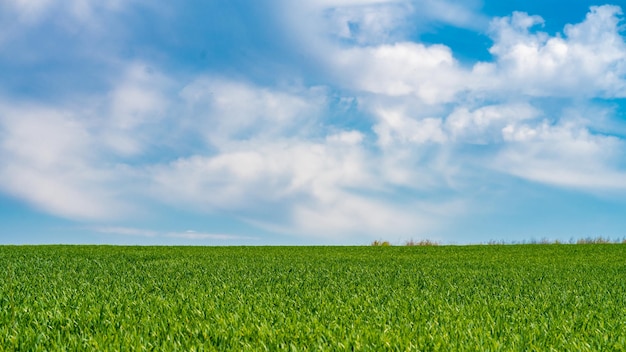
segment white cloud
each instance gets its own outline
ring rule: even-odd
[[[172,84],[168,78],[144,63],[134,62],[124,67],[115,85],[111,89],[103,103],[104,107],[100,113],[98,124],[99,131],[98,136],[110,151],[114,152],[121,156],[130,156],[139,155],[150,144],[154,142],[149,139],[153,137],[146,134],[146,130],[154,129],[154,126],[163,121],[170,104],[170,99],[166,94]]]
[[[584,22],[565,26],[563,36],[531,31],[531,27],[544,22],[542,18],[521,13],[492,21],[491,29],[494,44],[491,49],[495,62],[480,62],[471,69],[460,67],[446,46],[428,46],[412,43],[399,43],[341,49],[337,55],[338,79],[343,86],[362,91],[361,101],[371,100],[371,94],[395,97],[372,104],[363,104],[378,120],[374,128],[379,146],[387,150],[383,163],[386,167],[385,179],[399,184],[414,185],[422,183],[431,184],[438,174],[449,184],[456,184],[455,178],[468,173],[461,165],[467,163],[482,167],[490,164],[458,154],[449,154],[448,144],[482,144],[491,146],[488,155],[497,154],[497,169],[538,182],[583,189],[602,188],[622,188],[622,172],[618,166],[621,153],[606,159],[606,148],[622,143],[622,139],[594,134],[588,127],[594,124],[594,116],[585,117],[577,124],[560,122],[557,127],[542,127],[539,118],[566,121],[545,110],[546,103],[538,103],[534,97],[568,99],[571,104],[595,97],[620,97],[626,93],[626,47],[618,26],[621,10],[614,6],[592,7]],[[437,161],[434,168],[421,157],[426,153]],[[587,168],[577,164],[577,160],[586,160]],[[420,170],[429,164],[429,173]]]
[[[355,47],[337,52],[334,57],[334,66],[339,82],[347,88],[359,90],[370,93],[398,96],[409,95],[420,99],[429,104],[438,104],[451,101],[457,92],[464,89],[464,72],[460,69],[449,48],[442,45],[436,45],[426,46],[422,44],[404,42],[391,45],[384,45],[369,47]]]
[[[615,166],[622,164],[619,159],[624,157],[623,151],[626,146],[623,140],[611,136],[595,135],[589,132],[585,127],[573,122],[564,122],[555,126],[544,122],[536,126],[526,124],[518,125],[510,125],[503,129],[504,139],[510,141],[498,154],[494,161],[494,167],[501,171],[534,181],[558,186],[588,190],[626,190],[626,171]]]
[[[273,138],[287,134],[294,135],[300,132],[306,133],[306,126],[312,126],[313,120],[325,103],[325,91],[314,87],[309,89],[278,90],[255,86],[242,82],[212,77],[200,77],[189,84],[182,90],[181,95],[192,115],[194,124],[199,124],[201,129],[208,141],[218,147],[232,139],[243,139],[263,136],[267,138]]]
[[[356,131],[344,131],[339,133],[330,135],[326,137],[327,142],[331,143],[335,143],[351,145],[357,145],[361,143],[364,139],[364,135],[360,132]]]
[[[121,158],[141,156],[151,146],[169,142],[169,135],[176,132],[176,128],[163,131],[161,124],[168,124],[168,112],[177,98],[171,96],[174,89],[174,82],[161,72],[148,64],[135,61],[117,68],[116,72],[112,72],[111,85],[106,93],[100,96],[84,98],[80,105],[73,104],[69,108],[77,111],[81,120],[91,132],[95,150],[104,155],[114,155]]]
[[[109,187],[115,177],[113,170],[100,169],[90,164],[91,156],[90,135],[78,121],[57,112],[38,109],[34,111],[27,109],[7,113],[4,111],[0,122],[4,137],[0,147],[3,163],[0,167],[1,186],[4,191],[26,200],[39,208],[54,214],[72,218],[96,218],[118,216],[129,210],[127,206],[117,200],[115,189]]]
[[[492,142],[499,142],[501,139],[501,130],[508,124],[518,121],[537,118],[541,112],[529,104],[518,104],[490,105],[481,107],[472,111],[465,107],[457,107],[446,119],[445,125],[446,129],[454,140],[460,142],[486,144]]]
[[[330,239],[358,235],[362,237],[376,238],[382,234],[404,237],[417,234],[423,234],[433,229],[436,221],[413,209],[407,208],[407,205],[399,206],[341,192],[334,194],[333,199],[325,199],[320,202],[295,204],[293,210],[293,221],[289,230],[298,232],[308,237]]]
[[[91,164],[95,159],[92,133],[86,127],[84,121],[78,118],[73,112],[45,107],[24,106],[20,107],[9,106],[5,103],[0,108],[0,129],[2,136],[0,147],[0,154],[3,160],[0,170],[1,187],[7,192],[24,199],[42,209],[58,215],[74,218],[99,218],[119,215],[129,209],[116,200],[116,191],[110,187],[114,178],[112,171],[96,167]]]
[[[122,130],[128,130],[147,122],[157,122],[159,118],[163,117],[167,104],[167,99],[164,95],[162,89],[167,83],[166,78],[156,72],[151,68],[145,64],[139,63],[134,63],[127,66],[123,79],[110,93],[110,100],[112,125]]]
[[[412,211],[358,194],[358,190],[380,193],[384,187],[376,177],[376,171],[372,169],[371,160],[365,160],[366,154],[360,145],[361,135],[357,133],[345,132],[329,136],[326,143],[287,142],[274,144],[242,145],[243,150],[224,153],[214,157],[195,157],[178,161],[173,164],[159,167],[149,173],[156,175],[158,198],[179,204],[188,204],[206,209],[234,211],[244,215],[244,219],[263,228],[310,237],[328,238],[342,233],[346,236],[357,233],[370,236],[383,230],[399,234],[406,234],[418,227],[430,228],[431,222]]]
[[[198,155],[193,157],[180,159],[171,164],[158,166],[148,172],[154,176],[161,197],[220,209],[253,209],[268,202],[291,201],[295,198],[305,196],[320,199],[331,197],[342,187],[366,187],[372,182],[363,151],[359,145],[331,142],[327,144],[285,140],[272,143],[261,141],[238,144],[237,148],[212,157]]]
[[[264,228],[311,236],[343,232],[370,234],[382,229],[404,234],[417,223],[428,223],[414,212],[400,209],[390,203],[373,199],[359,192],[385,193],[387,181],[380,179],[379,156],[364,146],[365,136],[362,132],[351,130],[338,131],[332,128],[321,126],[323,106],[326,102],[323,90],[278,91],[239,82],[220,79],[201,78],[184,88],[181,95],[189,107],[205,113],[198,121],[210,121],[210,130],[206,134],[218,151],[215,155],[196,155],[179,159],[172,163],[152,166],[146,172],[155,182],[151,188],[156,199],[180,206],[200,207],[208,211],[220,210],[240,213],[248,221]]]
[[[397,2],[388,2],[370,3],[347,6],[335,6],[326,8],[324,11],[325,18],[329,26],[331,33],[339,39],[346,40],[359,44],[370,44],[386,42],[398,40],[404,36],[402,25],[407,23],[407,19],[413,11],[411,4],[407,2],[395,1]]]
[[[446,141],[447,137],[442,128],[442,120],[438,118],[430,118],[416,119],[409,117],[403,110],[389,110],[380,108],[375,112],[380,121],[373,129],[377,135],[379,145],[384,148],[395,143],[404,143],[408,142],[415,143],[424,143],[428,142],[441,143]]]
[[[80,104],[73,102],[58,106],[25,101],[0,100],[0,155],[4,161],[0,167],[0,187],[6,192],[23,199],[41,209],[64,217],[82,219],[95,219],[125,217],[135,213],[133,197],[129,192],[138,175],[131,165],[127,165],[119,159],[141,153],[147,144],[156,143],[150,129],[142,128],[148,123],[161,117],[167,101],[161,94],[165,79],[155,73],[156,79],[146,72],[144,66],[133,64],[120,77],[120,83],[111,88],[111,93],[98,97],[82,96]]]
[[[474,69],[477,86],[488,86],[487,89],[513,94],[525,94],[533,96],[622,97],[626,95],[626,83],[624,79],[626,72],[626,46],[618,25],[621,12],[620,8],[615,6],[592,7],[583,23],[568,25],[564,28],[564,36],[550,36],[544,32],[531,33],[530,28],[544,21],[539,17],[517,12],[510,17],[499,18],[492,22],[491,31],[494,43],[490,51],[496,58],[496,63],[480,63]]]
[[[402,0],[331,0],[325,1],[313,0],[299,2],[297,7],[304,8],[309,20],[317,21],[316,26],[324,29],[318,34],[362,45],[366,45],[404,41],[415,30],[421,31],[426,30],[434,23],[442,23],[464,28],[481,29],[488,23],[484,16],[479,13],[480,1],[421,0],[416,1]],[[295,22],[295,26],[302,25]]]

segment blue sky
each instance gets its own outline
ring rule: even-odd
[[[185,2],[58,0],[7,0],[0,5],[0,244],[63,243],[249,245],[298,244],[366,244],[378,239],[397,242],[424,239],[457,244],[497,241],[567,240],[584,237],[624,238],[626,226],[626,24],[620,3],[543,1],[417,0],[189,1]]]

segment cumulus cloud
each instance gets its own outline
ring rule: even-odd
[[[620,33],[619,25],[621,10],[618,6],[606,6],[592,7],[583,22],[565,26],[563,35],[551,36],[540,31],[534,32],[530,30],[544,20],[540,17],[518,12],[509,17],[504,17],[492,21],[490,32],[495,44],[489,49],[496,59],[495,63],[482,63],[475,66],[474,72],[482,82],[489,82],[495,86],[486,89],[500,90],[510,94],[524,94],[534,96],[553,96],[612,97],[623,97],[626,92],[624,77],[626,73],[626,44]]]
[[[484,97],[493,94],[501,99],[519,94],[534,97],[554,96],[563,97],[621,97],[625,94],[626,56],[626,45],[619,29],[620,8],[613,6],[592,7],[583,23],[567,25],[564,29],[564,35],[551,36],[546,33],[530,31],[544,20],[540,17],[517,12],[511,16],[493,20],[489,32],[494,41],[490,51],[496,60],[492,62],[480,62],[470,70],[460,67],[449,48],[444,45],[426,45],[410,42],[404,42],[337,49],[332,66],[336,68],[339,82],[348,88],[379,94],[396,95],[411,95],[433,105],[453,101],[461,93]]]
[[[502,129],[514,122],[538,118],[542,114],[538,109],[527,103],[513,104],[491,105],[483,106],[471,111],[466,107],[462,106],[457,108],[446,118],[445,127],[450,136],[456,140],[468,143],[486,144],[492,142],[498,142],[502,140]]]
[[[337,49],[337,80],[347,87],[361,92],[360,101],[371,100],[371,94],[395,97],[372,104],[363,104],[378,121],[373,127],[379,146],[397,154],[392,156],[387,152],[388,178],[416,184],[416,174],[429,174],[420,170],[425,164],[419,161],[423,151],[439,160],[458,160],[454,165],[439,168],[440,175],[448,179],[448,184],[458,184],[465,173],[459,166],[468,161],[462,154],[450,155],[450,145],[478,144],[490,146],[490,153],[469,162],[488,169],[493,167],[489,157],[496,157],[497,170],[539,182],[588,190],[595,187],[622,188],[621,153],[606,159],[607,149],[623,141],[618,137],[604,136],[593,132],[593,115],[576,124],[568,123],[553,109],[545,110],[550,99],[565,109],[586,99],[620,97],[624,95],[626,48],[620,29],[621,9],[615,6],[592,7],[583,22],[565,26],[562,34],[551,35],[534,29],[544,21],[541,17],[518,12],[492,20],[489,31],[494,42],[490,50],[494,58],[492,62],[480,62],[469,68],[459,65],[448,47],[441,45],[426,46],[418,43],[404,42]],[[583,145],[596,154],[582,154],[591,166],[587,171],[575,162],[578,148]],[[608,178],[596,177],[592,175],[612,175]],[[398,167],[408,163],[413,167]],[[594,104],[589,99],[585,106]]]
[[[392,144],[411,142],[414,143],[424,143],[428,142],[441,143],[446,142],[448,138],[443,129],[442,119],[429,117],[420,119],[410,118],[405,111],[392,109],[384,109],[382,108],[375,112],[381,121],[372,128],[377,134],[379,145],[384,148]]]
[[[337,71],[338,79],[347,88],[377,94],[383,94],[393,96],[407,95],[418,98],[429,104],[438,104],[451,101],[459,90],[463,89],[464,72],[460,69],[449,48],[442,45],[435,45],[427,46],[416,43],[405,42],[389,45],[383,45],[362,48],[358,47],[342,50],[336,54],[335,61],[333,65]]]

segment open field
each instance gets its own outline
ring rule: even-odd
[[[130,350],[388,350],[573,351],[626,350],[626,244],[595,244],[588,245],[435,246],[425,247],[120,247],[98,246],[0,246],[0,348],[7,350],[77,350],[91,349]]]

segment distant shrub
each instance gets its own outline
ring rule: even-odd
[[[425,239],[417,241],[411,239],[405,242],[405,246],[438,246],[439,244],[440,243],[427,239]]]
[[[577,240],[576,244],[605,244],[612,243],[611,239],[600,237],[593,238],[591,237],[581,239]]]
[[[496,245],[509,245],[522,244],[526,245],[530,244],[535,245],[542,245],[589,244],[626,244],[626,237],[621,239],[619,238],[610,239],[609,237],[603,237],[589,237],[577,239],[571,237],[569,241],[564,241],[557,239],[551,240],[553,239],[546,238],[525,240],[520,242],[509,242],[502,240],[491,240],[485,243],[485,241],[479,244]],[[403,246],[440,246],[439,242],[434,241],[427,239],[417,240],[411,239],[404,242]],[[369,245],[374,246],[393,246],[389,241],[375,240]]]
[[[568,244],[572,245],[577,244],[620,244],[618,243],[626,244],[626,238],[621,239],[619,238],[611,239],[608,237],[589,237],[577,239],[573,238],[573,237],[568,240],[570,241],[564,241],[557,239],[552,240],[545,237],[539,240],[535,239],[526,240],[519,242],[506,242],[502,240],[491,240],[485,243],[488,245],[507,245],[522,244],[529,245],[527,244],[538,245],[561,245]]]

